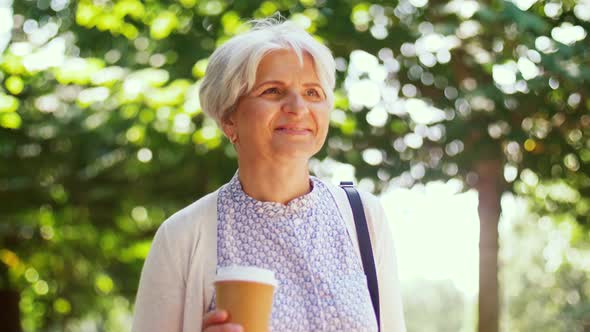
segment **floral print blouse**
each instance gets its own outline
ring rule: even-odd
[[[237,265],[254,266],[273,270],[279,282],[274,298],[270,331],[377,331],[377,325],[360,259],[355,253],[352,241],[334,198],[324,183],[315,177],[310,178],[312,188],[310,192],[291,201],[287,204],[256,201],[243,191],[237,172],[228,185],[221,189],[217,200],[218,216],[218,267]],[[215,308],[214,296],[210,308]]]

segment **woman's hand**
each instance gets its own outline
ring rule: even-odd
[[[204,315],[203,322],[203,332],[243,332],[243,328],[239,324],[227,323],[228,315],[227,311],[221,310],[214,310]]]

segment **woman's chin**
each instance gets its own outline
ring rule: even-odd
[[[290,142],[292,143],[280,144],[274,147],[273,153],[276,157],[294,160],[308,160],[316,153],[318,149],[313,146],[309,144],[299,144],[296,142]]]

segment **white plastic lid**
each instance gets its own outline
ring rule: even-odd
[[[231,265],[233,266],[222,267],[217,270],[217,275],[214,282],[223,281],[246,281],[262,283],[269,284],[276,288],[278,286],[278,282],[273,271],[266,269],[257,267],[249,266],[245,266]]]

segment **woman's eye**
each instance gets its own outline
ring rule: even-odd
[[[306,95],[308,96],[319,97],[320,95],[318,91],[314,89],[310,89],[306,91]]]
[[[279,94],[280,92],[281,91],[277,88],[273,88],[275,87],[267,89],[262,93],[265,94]]]

